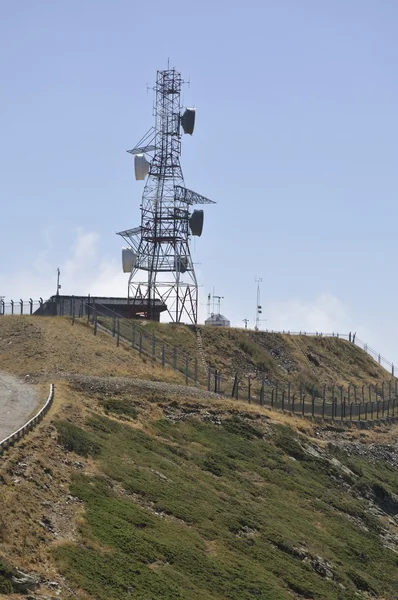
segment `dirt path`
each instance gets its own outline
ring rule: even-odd
[[[32,413],[39,405],[39,401],[36,391],[30,386],[22,383],[14,377],[8,374],[0,373],[0,442],[20,427],[28,420]]]

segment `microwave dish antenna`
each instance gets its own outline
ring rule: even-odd
[[[196,109],[181,107],[181,90],[183,81],[180,73],[175,68],[158,71],[154,89],[155,95],[154,110],[155,124],[129,153],[134,156],[135,176],[137,180],[146,180],[141,205],[141,225],[118,233],[130,247],[131,254],[123,250],[123,270],[131,268],[128,286],[128,297],[135,306],[139,306],[141,315],[154,320],[159,301],[166,307],[169,316],[173,322],[188,322],[196,324],[198,316],[198,286],[190,249],[191,236],[201,236],[204,222],[203,210],[191,210],[192,206],[198,204],[215,204],[211,200],[185,187],[180,161],[182,133],[192,135],[195,127]]]

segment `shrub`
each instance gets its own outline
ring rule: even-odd
[[[137,416],[137,410],[133,405],[131,400],[126,398],[104,398],[100,402],[106,414],[113,414],[117,416],[128,417],[135,419]]]
[[[58,431],[58,436],[59,442],[64,446],[66,450],[74,452],[82,456],[97,455],[100,453],[101,448],[93,435],[74,425],[66,421],[59,421],[55,423],[55,425]]]

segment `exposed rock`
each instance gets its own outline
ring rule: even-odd
[[[15,575],[11,579],[13,587],[15,591],[22,594],[26,594],[31,591],[35,591],[40,585],[40,582],[38,578],[32,575],[27,574],[21,571],[17,570]]]
[[[320,556],[317,556],[311,560],[311,565],[316,572],[323,577],[327,579],[334,579],[334,572],[331,564]]]

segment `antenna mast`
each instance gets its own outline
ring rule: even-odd
[[[198,312],[198,286],[190,250],[190,235],[201,236],[204,219],[203,210],[189,211],[192,204],[212,204],[215,203],[185,187],[180,161],[182,132],[193,135],[195,120],[195,109],[187,108],[183,114],[180,97],[183,81],[179,72],[169,68],[158,72],[155,88],[155,124],[130,153],[134,155],[136,180],[146,180],[141,203],[141,226],[118,233],[130,246],[128,258],[124,263],[124,272],[130,272],[128,294],[135,312],[139,306],[141,315],[150,319],[156,319],[157,310],[166,310],[173,322],[189,321],[196,325]]]
[[[258,331],[259,329],[259,324],[261,319],[260,316],[262,313],[262,307],[260,303],[260,283],[263,281],[262,278],[256,278],[255,281],[257,284],[257,298],[256,311],[255,330]]]

